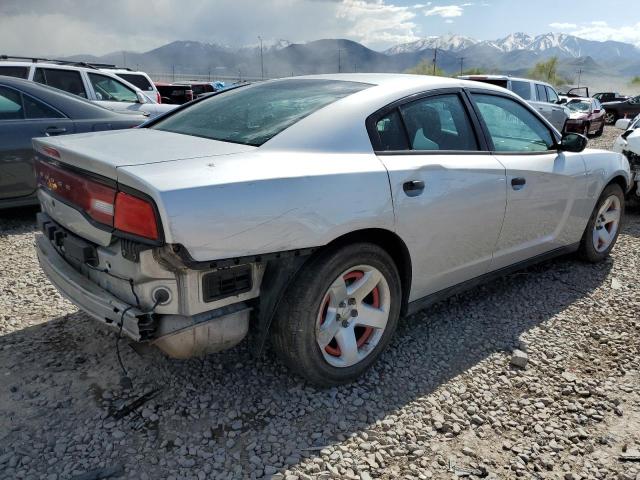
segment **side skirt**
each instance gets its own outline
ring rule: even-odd
[[[413,301],[408,304],[407,315],[413,314],[425,308],[449,297],[466,291],[495,279],[536,264],[561,256],[576,252],[579,248],[580,242],[578,242],[567,246],[558,248],[531,258],[497,270],[489,272],[456,285],[447,288]]]

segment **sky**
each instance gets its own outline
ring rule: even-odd
[[[102,54],[123,50],[144,52],[175,40],[192,40],[234,46],[257,44],[259,35],[266,40],[284,39],[293,42],[301,42],[323,38],[349,38],[377,50],[435,35],[458,34],[482,40],[494,40],[519,31],[535,35],[552,31],[572,34],[592,40],[617,40],[640,46],[640,0],[562,0],[482,0],[478,1],[364,0],[33,0],[0,0],[0,53],[18,55],[63,56],[77,54]]]

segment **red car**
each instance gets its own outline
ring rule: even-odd
[[[569,132],[579,133],[585,136],[599,136],[603,133],[605,122],[605,112],[598,99],[584,97],[586,98],[569,98],[565,106],[570,109],[571,113],[565,124],[564,131]]]

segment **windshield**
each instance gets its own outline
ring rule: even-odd
[[[369,84],[345,81],[292,79],[258,84],[226,91],[209,97],[159,121],[149,128],[166,131],[249,145],[259,146],[290,126],[319,109],[349,95],[370,87]]]
[[[590,106],[591,106],[590,102],[585,101],[581,101],[571,100],[566,105],[569,109],[575,112],[589,112],[590,110]]]

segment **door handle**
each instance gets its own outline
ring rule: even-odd
[[[403,189],[406,195],[410,197],[418,196],[418,195],[422,194],[425,188],[425,184],[424,181],[418,180],[414,180],[412,181],[408,181],[403,184]]]
[[[47,136],[57,135],[65,133],[67,129],[63,127],[58,127],[52,126],[46,128],[44,133]]]
[[[516,190],[520,190],[524,187],[526,183],[526,179],[522,177],[516,177],[511,180],[512,189]]]

